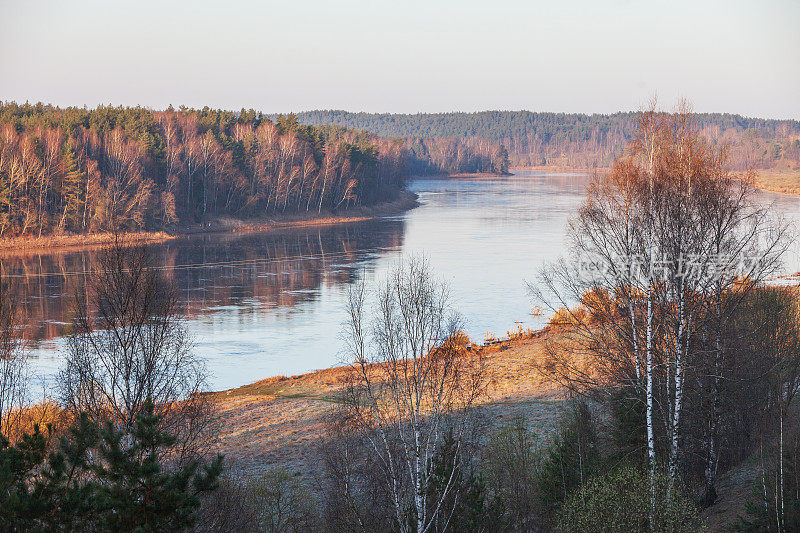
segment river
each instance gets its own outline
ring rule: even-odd
[[[421,206],[406,213],[363,222],[268,232],[194,236],[150,245],[167,275],[179,287],[184,320],[193,340],[195,352],[207,362],[210,389],[221,391],[274,375],[290,375],[337,365],[346,359],[340,334],[345,317],[344,305],[349,285],[364,280],[369,284],[382,277],[403,254],[425,254],[437,275],[449,284],[454,307],[462,314],[467,332],[473,339],[482,340],[486,334],[501,335],[520,326],[539,328],[547,318],[533,316],[525,282],[533,280],[540,265],[563,254],[566,222],[583,200],[586,181],[585,175],[521,172],[513,176],[481,179],[415,180],[409,188],[419,195]],[[70,303],[80,292],[86,271],[96,260],[96,252],[73,251],[1,258],[4,270],[17,280],[30,330],[30,350],[33,372],[46,387],[59,368]],[[798,220],[800,214],[800,197],[764,193],[763,197],[774,204],[776,211]],[[786,270],[800,271],[798,248],[794,246],[786,258]]]

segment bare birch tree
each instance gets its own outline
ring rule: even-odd
[[[440,515],[449,517],[454,509],[444,508],[453,489],[453,475],[446,483],[437,501],[430,501],[428,465],[446,430],[452,428],[457,439],[462,436],[467,423],[466,413],[482,392],[485,384],[481,358],[458,343],[459,320],[452,311],[447,286],[433,280],[430,268],[423,258],[411,258],[400,263],[377,291],[373,320],[367,310],[367,291],[363,285],[353,289],[350,295],[347,337],[353,362],[346,409],[356,428],[364,433],[370,449],[379,462],[395,514],[396,527],[405,532],[427,533]],[[459,465],[453,464],[453,473]]]
[[[580,392],[608,394],[626,390],[631,402],[643,401],[648,469],[653,480],[659,464],[667,465],[671,485],[678,477],[686,371],[709,368],[704,362],[725,356],[721,334],[735,309],[737,301],[775,269],[785,245],[785,226],[770,220],[767,207],[756,202],[750,184],[733,178],[725,170],[725,151],[708,145],[699,135],[687,105],[672,114],[657,112],[654,105],[643,115],[638,134],[628,156],[617,161],[609,174],[595,177],[589,186],[587,200],[569,227],[570,258],[545,269],[532,291],[554,310],[566,307],[572,328],[552,348],[542,368],[551,377]],[[707,438],[710,458],[715,456],[713,426]],[[656,500],[655,485],[651,484],[651,510]],[[709,347],[708,335],[719,341]],[[664,458],[659,457],[661,448],[667,450]]]
[[[20,333],[17,328],[17,314],[16,297],[0,272],[0,437],[11,438],[12,434],[18,429],[27,397],[26,355],[22,349],[20,338]]]
[[[97,421],[109,420],[122,430],[131,429],[147,400],[152,401],[165,426],[177,437],[181,453],[193,454],[209,420],[209,403],[200,395],[205,381],[204,365],[192,353],[190,340],[180,318],[176,292],[155,267],[153,259],[145,247],[128,247],[119,244],[102,254],[88,290],[88,298],[75,296],[76,310],[68,343],[65,364],[59,375],[61,397],[66,406],[74,412],[84,412]]]

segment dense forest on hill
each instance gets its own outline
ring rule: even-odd
[[[230,112],[205,108],[155,111],[139,107],[60,108],[44,105],[19,105],[8,103],[0,105],[0,236],[143,229],[204,222],[218,216],[247,217],[279,213],[334,211],[393,198],[402,187],[410,171],[408,150],[402,142],[334,126],[309,126],[298,123],[292,115],[273,121],[254,111]]]
[[[298,121],[308,124],[331,124],[368,131],[383,136],[408,138],[412,144],[435,138],[460,138],[464,142],[478,144],[482,141],[506,148],[512,165],[549,165],[579,168],[608,165],[625,149],[637,127],[638,113],[631,112],[608,115],[595,115],[515,111],[490,111],[471,113],[400,114],[354,113],[334,110],[321,110],[298,113]],[[800,169],[800,122],[793,120],[774,120],[751,118],[730,114],[703,113],[694,115],[702,135],[717,143],[727,143],[730,149],[729,162],[733,170],[760,169]]]
[[[470,172],[506,172],[509,158],[503,147],[480,139],[428,138],[409,142],[335,125],[306,125],[293,115],[268,117],[254,110],[232,111],[184,108],[155,111],[140,107],[61,108],[42,104],[0,103],[0,236],[37,235],[160,228],[204,222],[219,216],[250,217],[288,213],[331,212],[393,199],[410,175]]]

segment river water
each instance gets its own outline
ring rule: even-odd
[[[437,275],[449,284],[454,305],[463,316],[467,332],[473,339],[482,340],[486,334],[501,335],[518,327],[540,327],[546,318],[533,316],[525,282],[533,280],[542,262],[554,260],[564,252],[565,224],[584,198],[586,175],[521,172],[511,177],[456,180],[416,180],[409,187],[419,195],[421,206],[402,214],[363,222],[312,228],[298,228],[273,232],[195,236],[150,246],[180,291],[183,316],[194,343],[194,351],[207,362],[211,390],[231,388],[274,375],[290,375],[340,364],[346,357],[341,336],[348,286],[363,279],[369,284],[384,276],[403,254],[425,254]],[[70,302],[81,289],[85,272],[96,260],[95,253],[84,251],[0,258],[6,273],[13,275],[20,288],[30,329],[32,370],[46,386],[59,368]],[[777,212],[800,219],[800,197],[764,194]],[[787,255],[786,270],[800,271],[797,245]]]

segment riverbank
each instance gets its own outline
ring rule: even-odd
[[[124,244],[157,243],[191,235],[242,232],[261,232],[293,228],[331,225],[358,222],[401,213],[418,206],[417,195],[405,190],[400,192],[397,199],[372,206],[364,206],[334,213],[308,213],[256,219],[237,219],[229,217],[220,217],[205,224],[196,224],[167,231],[147,232],[129,232],[121,235]],[[117,242],[120,236],[113,233],[96,233],[81,235],[53,235],[38,237],[19,237],[0,239],[0,255],[13,255],[57,251],[70,251],[108,247]]]
[[[498,178],[507,177],[513,175],[512,173],[508,172],[504,173],[486,172],[476,172],[472,173],[458,173],[446,175],[448,179],[479,179]]]
[[[326,487],[321,466],[326,460],[323,445],[335,420],[348,380],[349,368],[341,366],[289,377],[279,376],[264,379],[237,388],[205,394],[214,411],[211,433],[205,449],[210,454],[222,453],[225,457],[226,476],[244,483],[254,482],[276,471],[285,473],[303,488],[312,505],[321,508]],[[522,420],[540,451],[551,443],[568,408],[569,393],[537,370],[547,354],[547,342],[565,332],[557,327],[546,327],[537,331],[528,330],[484,345],[469,345],[484,359],[489,387],[476,406],[477,420],[480,424],[479,444],[483,445],[499,431]],[[729,525],[745,513],[746,503],[761,472],[751,457],[721,475],[718,482],[718,501],[701,513],[711,533],[728,531]],[[50,423],[60,432],[68,422],[62,410],[54,403],[46,402],[30,409],[26,417],[28,432],[34,423]],[[596,410],[599,427],[608,432],[607,414]]]
[[[608,167],[585,168],[579,167],[571,167],[559,165],[533,165],[531,166],[516,166],[509,168],[512,173],[519,171],[526,171],[548,173],[571,174],[590,175],[594,172],[604,172],[611,169]]]
[[[308,496],[322,506],[319,465],[326,460],[321,446],[337,412],[347,380],[348,369],[343,366],[289,377],[281,376],[264,379],[251,384],[209,395],[217,413],[219,431],[215,437],[214,450],[225,454],[226,462],[234,477],[241,479],[257,479],[267,472],[277,469],[285,472],[308,489]],[[547,445],[553,437],[567,406],[568,392],[542,375],[536,368],[545,356],[547,339],[562,333],[560,329],[547,327],[535,332],[529,331],[482,346],[471,346],[484,357],[490,386],[477,405],[482,423],[480,439],[486,439],[521,418],[540,446]],[[748,460],[721,475],[719,481],[717,502],[701,512],[710,532],[724,532],[744,511],[760,471]]]
[[[347,385],[348,367],[337,367],[299,375],[270,377],[241,387],[209,394],[219,416],[215,447],[226,456],[226,461],[236,476],[247,478],[257,476],[270,469],[278,468],[304,480],[309,487],[315,486],[316,465],[322,460],[319,448]],[[547,381],[535,369],[535,363],[544,357],[544,340],[550,333],[549,328],[535,332],[529,332],[485,346],[472,346],[484,357],[490,385],[480,404],[488,428],[487,435],[520,415],[539,436],[547,440],[559,422],[566,393],[555,384]]]
[[[782,170],[763,170],[756,173],[756,186],[760,189],[778,193],[793,195],[800,195],[800,171]]]
[[[800,195],[800,170],[782,169],[780,170],[772,169],[760,170],[755,172],[755,186],[759,189],[765,191],[793,195]],[[607,167],[597,167],[592,169],[575,167],[567,167],[555,165],[544,165],[542,166],[530,166],[512,167],[511,171],[526,171],[541,172],[585,174],[590,175],[595,172],[604,172],[610,169]],[[732,175],[736,176],[746,177],[744,173],[739,172]]]
[[[475,172],[471,173],[435,174],[414,176],[413,180],[430,180],[453,179],[478,179],[499,178],[513,176],[512,172],[505,173],[485,172]]]

